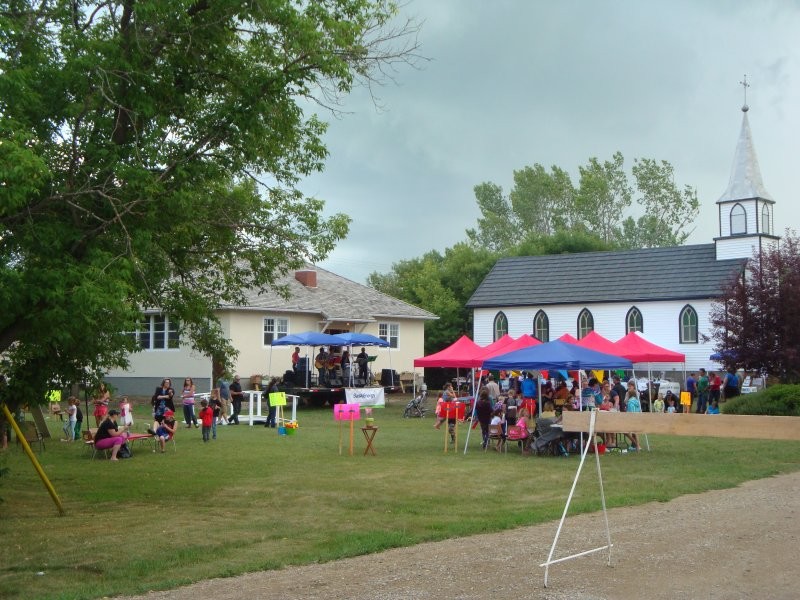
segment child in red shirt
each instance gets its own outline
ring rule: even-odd
[[[204,399],[201,402],[201,409],[199,415],[202,425],[202,436],[204,442],[208,442],[210,438],[211,430],[214,423],[214,411],[209,405],[208,401]]]

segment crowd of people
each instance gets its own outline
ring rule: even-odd
[[[222,425],[238,425],[244,394],[239,375],[229,381],[223,377],[219,378],[208,399],[199,400],[199,410],[195,412],[198,403],[196,387],[191,377],[185,378],[181,387],[180,399],[185,429],[200,428],[203,442],[217,439],[217,426]],[[92,395],[93,413],[97,426],[91,437],[96,449],[111,451],[110,460],[117,460],[121,456],[120,451],[126,444],[133,430],[133,412],[127,395],[122,397],[118,409],[107,409],[112,399],[106,385],[101,383]],[[151,398],[151,405],[153,422],[146,430],[148,435],[153,437],[157,448],[163,453],[166,449],[166,443],[176,435],[178,424],[175,418],[176,410],[175,399],[176,391],[170,378],[164,378],[156,388]],[[65,436],[62,440],[68,442],[79,438],[82,425],[82,412],[77,398],[68,398],[67,418],[63,429]],[[275,420],[274,408],[271,407],[266,426],[274,426]],[[277,381],[276,377],[271,383],[271,388]]]
[[[720,414],[719,403],[740,393],[741,380],[732,368],[723,376],[700,368],[699,374],[693,373],[686,379],[686,392],[676,396],[671,390],[657,393],[650,404],[651,388],[639,391],[635,378],[624,384],[618,374],[604,381],[582,374],[581,383],[573,379],[571,386],[564,380],[538,382],[532,373],[526,372],[513,376],[501,372],[500,385],[491,373],[482,378],[478,385],[478,395],[474,409],[475,426],[480,425],[483,447],[488,448],[492,436],[496,439],[495,449],[501,449],[509,437],[512,426],[525,453],[534,439],[537,418],[552,419],[552,423],[559,423],[562,411],[587,410],[630,412],[642,412],[644,402],[648,411],[667,414],[696,412],[700,414]],[[447,416],[441,408],[443,403],[459,399],[451,383],[446,383],[437,401],[435,429],[439,429],[447,419],[452,443],[455,439],[454,431],[456,419]],[[633,432],[617,433],[604,432],[598,434],[600,442],[607,448],[615,448],[622,442],[627,450],[635,451],[640,449],[638,436]],[[502,436],[491,435],[492,427],[502,426]],[[565,436],[574,450],[576,436]],[[541,389],[541,400],[537,398]]]

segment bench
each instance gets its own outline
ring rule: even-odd
[[[28,444],[38,443],[42,452],[44,449],[44,440],[43,436],[40,432],[35,423],[26,421],[19,424],[20,430],[24,438]]]

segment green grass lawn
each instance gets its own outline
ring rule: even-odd
[[[459,451],[444,453],[444,432],[432,429],[433,419],[402,419],[406,396],[390,396],[391,406],[375,411],[377,456],[363,456],[364,440],[357,428],[354,457],[347,453],[348,431],[344,430],[344,454],[339,454],[339,427],[329,409],[300,409],[298,435],[288,438],[259,426],[219,427],[218,440],[204,445],[199,430],[179,429],[176,451],[154,454],[149,446],[134,446],[135,457],[115,463],[91,458],[81,443],[59,443],[61,421],[49,419],[53,439],[37,454],[66,508],[67,516],[61,518],[25,454],[14,446],[0,456],[0,465],[11,469],[0,481],[0,540],[0,598],[94,598],[171,588],[202,579],[297,564],[325,561],[423,542],[538,523],[560,517],[579,459],[524,457],[513,446],[506,455],[480,450],[478,431],[473,431],[467,456],[462,453],[467,427],[459,429]],[[800,443],[650,436],[651,452],[606,455],[601,459],[608,507],[627,506],[720,488],[800,468]],[[594,462],[587,463],[572,506],[572,513],[601,509]],[[144,427],[146,408],[136,408],[137,431]]]

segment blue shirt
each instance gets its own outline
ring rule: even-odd
[[[638,398],[632,397],[627,400],[627,412],[641,412],[641,404]]]
[[[221,378],[217,382],[220,392],[220,398],[226,400],[230,400],[229,386],[228,382]]]
[[[525,378],[522,382],[522,396],[526,398],[536,398],[536,388],[535,381],[531,378]]]

